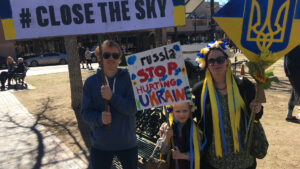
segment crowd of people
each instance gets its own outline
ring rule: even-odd
[[[82,65],[82,69],[85,69],[84,64],[84,63],[86,64],[86,68],[92,70],[93,70],[92,65],[92,54],[89,48],[89,47],[84,48],[81,42],[79,42],[78,45],[77,50],[79,51],[77,51],[79,56],[81,65]]]
[[[195,84],[192,90],[195,100],[188,103],[179,103],[167,106],[168,123],[163,123],[160,129],[160,137],[157,142],[157,146],[163,158],[168,162],[170,169],[197,169],[201,167],[207,169],[236,169],[256,169],[256,156],[247,151],[247,144],[242,143],[246,135],[251,111],[255,113],[255,121],[259,121],[263,114],[263,107],[260,103],[255,101],[255,86],[246,77],[238,78],[232,73],[229,59],[230,51],[223,42],[217,41],[208,45],[199,53],[204,60],[200,62],[205,73],[203,80]],[[138,151],[136,139],[136,114],[137,110],[130,76],[127,69],[122,69],[118,67],[121,62],[122,50],[116,42],[107,39],[101,46],[101,51],[98,46],[94,52],[98,62],[102,62],[103,67],[98,69],[96,74],[89,77],[85,82],[83,89],[81,109],[81,114],[85,122],[90,126],[92,145],[90,151],[90,165],[95,169],[110,169],[115,155],[119,159],[124,169],[137,169]],[[293,87],[288,108],[287,121],[300,122],[292,113],[294,106],[299,104],[299,79],[295,74],[298,70],[299,57],[298,56],[300,45],[285,57],[285,71]],[[22,73],[26,69],[22,58],[18,58],[17,64],[10,55],[7,59],[8,71],[1,72],[1,90],[5,90],[5,83],[11,86],[11,81],[16,73]],[[93,69],[91,63],[91,53],[89,48],[84,48],[80,42],[77,49],[83,69],[85,62],[87,69]]]
[[[1,91],[4,91],[5,89],[5,85],[6,81],[8,83],[7,85],[8,89],[11,85],[11,81],[15,76],[15,75],[20,73],[24,73],[26,68],[23,61],[23,57],[22,59],[21,57],[17,59],[17,64],[14,60],[13,57],[9,56],[7,58],[7,66],[8,70],[6,71],[1,72],[0,76],[1,84]]]
[[[205,59],[205,80],[197,83],[192,90],[196,101],[195,112],[191,103],[180,103],[168,106],[169,118],[168,126],[165,122],[161,127],[161,138],[156,142],[160,152],[164,155],[170,154],[172,158],[166,158],[169,164],[169,169],[176,169],[199,168],[201,163],[201,167],[210,169],[219,168],[242,168],[249,169],[256,168],[256,157],[248,153],[246,146],[241,142],[245,137],[250,114],[253,110],[256,115],[255,120],[258,121],[262,117],[263,109],[262,105],[254,100],[255,87],[247,78],[239,79],[232,74],[228,55],[228,51],[217,42],[206,49],[203,54]],[[117,156],[121,163],[124,169],[132,169],[137,168],[137,161],[138,157],[137,150],[135,122],[136,106],[130,76],[127,70],[118,68],[122,56],[120,46],[113,41],[107,40],[102,45],[102,60],[100,60],[99,47],[95,51],[98,60],[103,62],[103,69],[98,69],[97,74],[93,75],[86,80],[83,90],[81,114],[84,120],[88,123],[91,128],[91,136],[92,142],[90,164],[96,169],[111,169],[113,156]],[[193,117],[197,117],[195,122]]]

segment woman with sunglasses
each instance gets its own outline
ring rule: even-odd
[[[121,61],[121,50],[118,44],[111,40],[103,41],[102,48],[102,52],[103,60],[100,60],[99,49],[96,47],[95,54],[99,62],[103,62],[103,70],[98,69],[97,73],[86,80],[83,90],[82,103],[82,108],[81,113],[84,120],[88,123],[91,128],[91,135],[92,143],[90,155],[90,162],[94,169],[110,169],[112,164],[113,157],[117,156],[123,167],[123,169],[137,169],[137,160],[138,156],[137,154],[136,131],[135,125],[136,121],[136,106],[130,78],[128,71],[125,69],[118,68],[119,64]],[[104,71],[105,79],[108,85],[102,85],[102,75],[101,71]],[[105,110],[104,100],[108,101],[110,107],[110,111]]]
[[[203,133],[203,140],[201,148],[201,167],[208,169],[237,169],[249,169],[256,168],[256,161],[255,157],[249,154],[246,149],[246,145],[243,144],[251,111],[252,109],[256,114],[256,121],[262,116],[263,109],[260,103],[254,102],[255,92],[255,86],[246,78],[241,79],[234,76],[231,71],[229,57],[230,52],[225,43],[226,42],[218,41],[208,45],[198,53],[198,62],[202,68],[206,69],[204,81],[200,82],[193,87],[193,94],[195,95],[197,107],[197,111],[196,115],[199,126]]]

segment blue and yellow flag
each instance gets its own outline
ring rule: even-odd
[[[11,7],[10,2],[9,0],[1,0],[0,3],[1,8],[0,13],[0,17],[4,31],[5,39],[15,39],[16,37],[15,29],[14,26],[12,16],[12,11]]]
[[[290,51],[300,43],[300,0],[231,0],[218,12],[214,15],[214,19],[218,24],[232,40],[243,52],[250,61],[254,62],[258,62],[258,56],[267,51],[271,52],[270,58],[265,58],[267,64],[264,65],[264,69],[268,67]]]
[[[173,10],[174,20],[174,25],[177,26],[184,26],[185,24],[185,1],[183,0],[173,0],[173,4],[174,8]]]

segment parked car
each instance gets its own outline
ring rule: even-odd
[[[40,56],[34,57],[27,59],[25,59],[24,63],[29,66],[35,67],[36,66],[43,65],[60,64],[62,65],[67,63],[67,58],[66,54],[61,53],[57,52],[50,52],[42,54]]]
[[[0,69],[6,69],[7,67],[6,61],[7,57],[1,56],[0,57]]]

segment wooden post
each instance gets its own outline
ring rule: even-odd
[[[99,52],[100,60],[99,64],[101,71],[102,85],[106,85],[109,83],[106,80],[105,76],[106,76],[104,72],[103,58],[102,53],[102,45],[101,47],[102,42],[103,41],[99,40]],[[104,101],[105,111],[110,112],[110,108],[108,100],[103,99],[105,100]],[[109,133],[111,130],[111,125],[109,124],[107,125]]]

